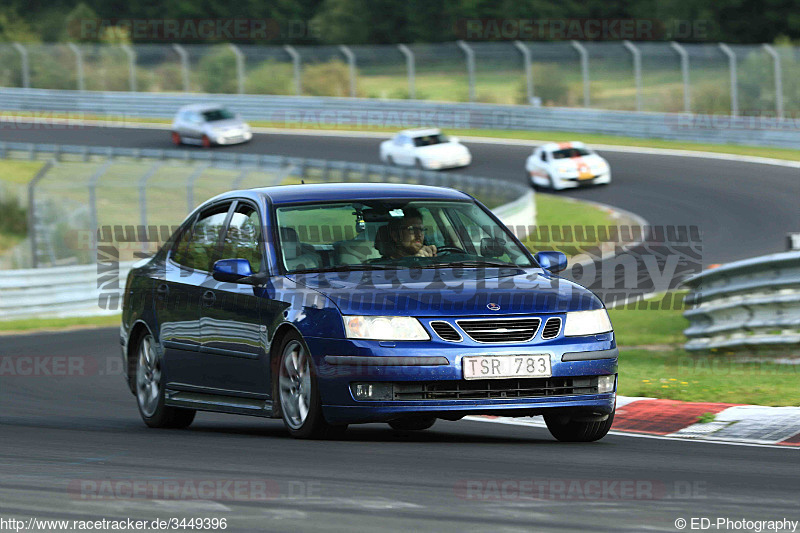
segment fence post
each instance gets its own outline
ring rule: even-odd
[[[356,97],[356,59],[355,55],[348,46],[344,45],[339,45],[339,49],[347,60],[349,68],[350,86],[350,97]]]
[[[245,62],[244,55],[241,51],[239,47],[232,43],[229,43],[229,46],[235,56],[237,79],[238,94],[244,94],[245,90],[245,85],[244,62]]]
[[[300,55],[294,47],[290,45],[284,45],[284,50],[288,53],[292,60],[293,64],[293,70],[295,91],[295,95],[299,96],[302,95],[301,76],[301,59]]]
[[[14,42],[13,45],[20,55],[21,60],[22,74],[22,80],[23,88],[27,89],[30,88],[30,71],[29,58],[27,50],[22,44]]]
[[[184,92],[189,92],[189,63],[188,54],[181,44],[173,43],[172,47],[178,55],[180,59],[181,64],[182,78],[183,88]]]
[[[187,181],[187,213],[189,213],[193,210],[194,206],[194,187],[195,183],[205,171],[208,167],[208,165],[200,165],[195,170],[189,177]]]
[[[763,44],[763,47],[768,54],[772,57],[774,72],[774,79],[776,99],[776,109],[777,117],[782,119],[784,116],[784,105],[782,81],[782,67],[778,53],[772,45],[767,44]]]
[[[85,90],[84,74],[82,54],[79,47],[74,43],[67,43],[67,45],[72,51],[75,55],[76,61],[76,65],[77,87],[80,92]]]
[[[146,196],[147,182],[158,170],[164,163],[158,162],[151,166],[139,180],[140,211],[141,217],[141,222],[145,235],[147,232],[147,215]],[[143,239],[142,244],[142,252],[146,252],[148,248],[148,243],[146,239]]]
[[[474,52],[470,46],[463,40],[458,40],[457,44],[462,50],[464,52],[466,60],[469,88],[469,102],[475,102],[475,69]]]
[[[121,49],[125,52],[128,58],[129,72],[129,89],[132,93],[137,91],[136,74],[136,54],[132,47],[126,44],[120,45]]]
[[[415,58],[414,54],[406,44],[398,44],[398,48],[405,57],[406,61],[409,90],[409,99],[416,99],[415,82]]]
[[[32,264],[33,268],[38,268],[37,241],[36,221],[35,210],[36,205],[35,198],[35,190],[37,185],[45,176],[55,164],[55,161],[51,159],[44,164],[28,184],[28,211],[27,215],[28,231],[31,248],[32,258]]]
[[[92,233],[92,238],[94,263],[97,264],[98,236],[98,218],[96,192],[97,184],[99,180],[107,171],[114,161],[113,159],[108,159],[90,178],[88,185],[89,191],[90,225],[90,229]]]
[[[243,169],[240,173],[234,180],[232,184],[232,189],[235,190],[240,188],[241,184],[247,177],[251,170],[252,169]]]
[[[532,103],[534,96],[534,91],[531,62],[532,60],[530,51],[526,45],[517,39],[514,43],[515,47],[521,52],[523,58],[523,62],[526,84],[526,94],[528,103]]]
[[[680,58],[682,75],[684,99],[684,113],[691,113],[690,75],[689,64],[689,56],[684,47],[677,42],[673,41],[670,44],[671,48],[678,54]]]
[[[590,89],[589,66],[589,59],[587,50],[580,41],[572,40],[571,43],[572,47],[577,51],[580,57],[583,86],[583,93],[584,107],[590,107]]]
[[[634,75],[636,91],[636,111],[641,112],[643,107],[642,96],[641,56],[641,54],[638,48],[629,40],[624,40],[623,44],[630,52],[632,54]]]
[[[728,58],[729,62],[730,81],[731,103],[731,115],[735,117],[738,116],[739,106],[738,107],[737,59],[735,54],[726,43],[719,43],[719,47]]]

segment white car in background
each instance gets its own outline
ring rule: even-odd
[[[199,104],[194,104],[181,107],[174,118],[171,128],[172,143],[177,146],[184,144],[197,144],[207,148],[213,145],[224,145],[248,142],[252,139],[252,133],[249,125],[243,121],[239,115],[217,105]]]
[[[380,148],[380,160],[388,164],[405,165],[432,170],[468,166],[471,162],[472,158],[468,149],[455,138],[444,135],[440,129],[411,129],[399,132],[392,138],[381,143]]]
[[[611,171],[607,161],[581,142],[570,142],[568,143],[548,143],[536,148],[526,161],[526,172],[531,182],[534,187],[544,187],[556,190],[591,185],[607,184],[611,182]]]

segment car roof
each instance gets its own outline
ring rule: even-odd
[[[309,202],[316,202],[350,200],[403,199],[436,200],[472,200],[471,196],[457,190],[448,188],[419,185],[380,183],[328,183],[324,184],[304,184],[266,187],[227,192],[214,198],[215,201],[231,197],[245,197],[255,200],[266,197],[275,205]]]
[[[179,108],[178,112],[189,111],[194,111],[201,112],[211,110],[221,109],[225,107],[220,105],[214,104],[192,104],[183,106]]]
[[[556,151],[564,149],[573,148],[587,148],[584,142],[577,141],[571,142],[558,142],[560,143],[553,142],[544,144],[541,148],[548,151]]]
[[[424,129],[420,128],[418,129],[409,129],[400,131],[398,134],[406,135],[413,138],[416,137],[426,136],[433,135],[438,135],[442,133],[441,129],[437,128],[426,128]]]

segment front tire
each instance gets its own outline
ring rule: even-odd
[[[204,134],[201,139],[201,141],[202,147],[207,149],[211,147],[212,145],[211,140],[208,136]]]
[[[165,406],[164,387],[162,376],[162,361],[160,353],[151,334],[147,333],[140,337],[137,347],[136,356],[136,389],[137,404],[141,416],[146,425],[152,428],[186,428],[194,421],[196,410]]]
[[[338,438],[346,431],[347,425],[334,426],[328,423],[323,416],[321,399],[316,372],[308,349],[299,334],[292,332],[284,338],[280,348],[280,358],[278,366],[278,391],[284,424],[292,437],[310,439]]]
[[[556,439],[562,442],[591,442],[596,441],[604,437],[610,429],[613,423],[614,417],[614,412],[609,414],[607,419],[602,421],[587,421],[571,419],[566,419],[560,415],[544,416],[545,421],[549,431]]]

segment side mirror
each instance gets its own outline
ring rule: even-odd
[[[543,269],[552,273],[563,271],[567,266],[568,262],[565,254],[561,252],[551,251],[546,251],[544,252],[539,252],[534,256],[536,261],[541,267]]]
[[[449,142],[454,143],[459,143],[460,141],[458,137],[450,136],[449,138],[448,136]]]
[[[502,256],[506,251],[505,247],[506,241],[500,238],[493,238],[482,238],[480,244],[480,253],[482,257],[496,258]]]
[[[215,280],[223,282],[244,282],[243,278],[247,278],[253,275],[252,268],[247,259],[222,259],[214,263],[212,275]]]

